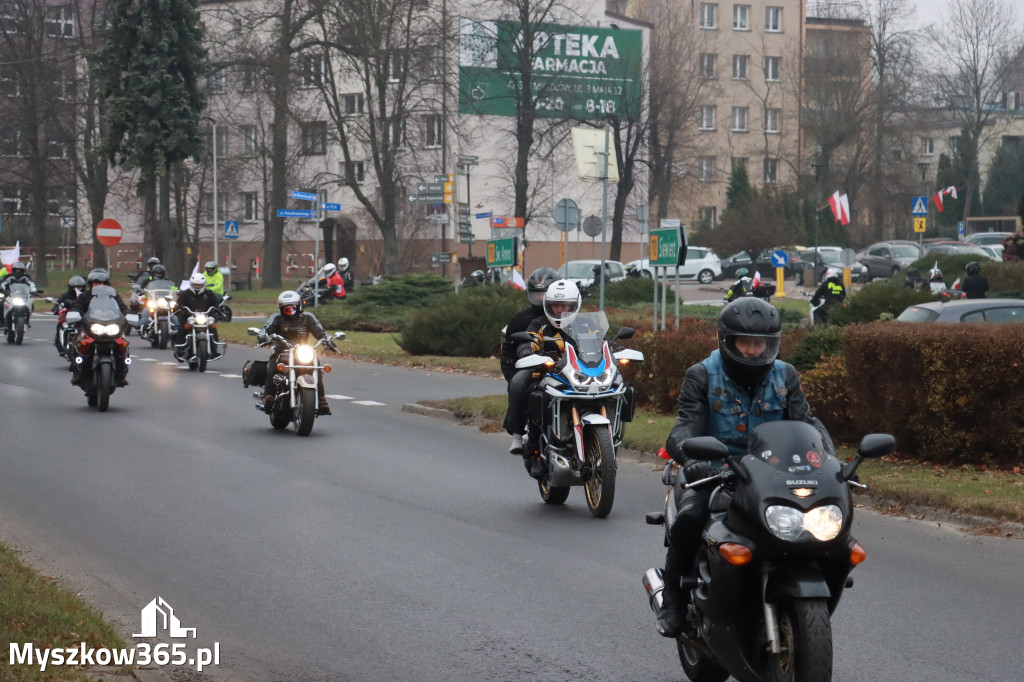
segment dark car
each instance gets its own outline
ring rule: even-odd
[[[848,267],[851,271],[851,282],[868,282],[868,270],[861,262],[855,262],[849,266],[843,265],[842,258],[843,248],[836,246],[819,246],[816,254],[814,246],[803,252],[795,274],[796,285],[816,286],[823,280],[825,272],[830,268],[840,271]],[[813,283],[804,281],[804,273],[806,269],[812,267],[813,263],[815,279]]]
[[[921,257],[921,248],[916,242],[900,240],[878,242],[871,245],[860,254],[859,260],[868,270],[867,278],[869,282],[873,278],[886,278],[894,276],[899,272]]]
[[[746,251],[741,251],[721,261],[722,278],[728,280],[737,279],[736,271],[741,268],[745,268],[748,272],[748,276],[753,276],[753,269],[751,265],[751,260]],[[758,258],[757,270],[761,275],[762,279],[776,277],[776,268],[771,262],[771,257],[775,250],[769,251],[762,251]],[[799,262],[800,251],[793,247],[782,247],[781,249],[787,253],[787,264],[784,268],[784,277],[789,278],[794,276],[795,270],[795,263]]]
[[[986,322],[999,323],[1024,322],[1024,299],[962,299],[946,302],[930,302],[913,305],[904,310],[896,319],[905,322],[944,322],[957,323]]]

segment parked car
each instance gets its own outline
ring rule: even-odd
[[[745,250],[737,253],[722,261],[722,276],[726,279],[733,279],[737,277],[736,271],[742,268],[747,269],[749,275],[753,275],[753,270],[750,257]],[[771,254],[777,249],[762,251],[758,258],[757,270],[761,275],[762,279],[776,277],[776,268],[771,262]],[[781,249],[787,253],[787,264],[784,268],[784,277],[789,278],[794,275],[802,251],[796,247],[785,247]]]
[[[983,258],[991,258],[990,254],[976,244],[972,244],[964,242],[950,241],[941,241],[929,242],[925,241],[923,245],[924,249],[924,255],[941,254],[970,255],[974,255]]]
[[[859,260],[868,270],[867,280],[877,277],[884,278],[895,276],[899,272],[921,257],[921,248],[916,242],[901,240],[879,242],[871,245],[860,254]]]
[[[721,260],[712,249],[705,247],[692,247],[687,247],[687,253],[684,265],[676,267],[658,268],[660,278],[662,270],[667,271],[667,277],[672,278],[676,276],[677,270],[679,279],[686,280],[695,280],[703,284],[708,284],[722,276],[722,269]],[[625,265],[627,272],[637,270],[644,278],[652,278],[654,269],[650,265],[649,259],[631,261]]]
[[[1003,260],[1002,255],[1005,247],[1001,244],[979,244],[980,248],[986,251],[993,260],[1001,261]]]
[[[801,256],[801,260],[797,264],[797,269],[794,276],[797,285],[805,286],[804,277],[805,270],[813,266],[815,275],[814,282],[807,282],[806,286],[815,286],[823,280],[825,273],[830,267],[841,271],[848,267],[851,271],[851,281],[860,283],[868,281],[868,270],[861,262],[855,262],[849,266],[844,265],[841,258],[844,248],[836,246],[819,246],[816,253],[815,247],[808,248]]]
[[[1024,299],[960,299],[947,302],[930,302],[913,305],[904,310],[896,319],[905,322],[948,322],[955,323],[988,322],[999,323],[1024,322]]]
[[[569,261],[557,269],[560,278],[570,280],[582,288],[590,285],[594,280],[594,266],[600,266],[601,262],[599,259],[586,260]],[[619,261],[605,260],[606,281],[617,281],[626,279],[626,270],[624,264]]]
[[[964,238],[963,242],[979,245],[1001,245],[1006,238],[1013,233],[1007,232],[976,232]]]

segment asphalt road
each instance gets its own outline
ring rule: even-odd
[[[326,378],[334,415],[319,419],[308,439],[273,431],[237,377],[243,361],[259,352],[235,346],[203,376],[168,363],[171,354],[134,343],[130,386],[115,393],[105,415],[89,408],[48,341],[53,324],[41,315],[21,347],[0,343],[0,537],[27,550],[26,557],[48,574],[60,575],[130,634],[139,631],[139,610],[159,595],[172,605],[183,626],[197,628],[199,646],[220,645],[221,666],[206,671],[213,680],[514,680],[683,680],[673,643],[656,635],[640,581],[643,570],[664,560],[659,529],[644,525],[643,514],[661,507],[662,487],[651,466],[622,461],[615,507],[608,520],[591,519],[578,489],[563,507],[545,507],[518,459],[506,454],[507,437],[399,411],[403,403],[429,398],[499,393],[505,386],[500,380],[331,360],[337,370]],[[834,620],[837,682],[1019,681],[1024,547],[1020,541],[966,535],[954,529],[859,511],[856,534],[869,553]]]

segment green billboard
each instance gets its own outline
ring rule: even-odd
[[[516,265],[516,238],[507,238],[509,239],[490,240],[487,242],[486,259],[486,263],[488,268],[499,267],[511,267]]]
[[[466,114],[514,116],[523,81],[520,59],[529,59],[533,94],[537,100],[537,116],[581,120],[600,120],[612,114],[625,120],[640,116],[643,89],[641,85],[642,31],[552,24],[534,24],[532,49],[525,51],[520,22],[500,21],[482,21],[463,18],[460,27],[459,76],[459,111]]]
[[[650,265],[656,267],[673,267],[679,265],[680,251],[685,248],[681,245],[680,231],[679,227],[660,229],[652,229],[649,233],[649,243]]]

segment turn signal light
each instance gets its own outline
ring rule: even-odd
[[[325,373],[328,373],[332,371],[332,368],[330,364],[324,364],[322,368]]]
[[[284,363],[279,363],[277,366],[277,371],[280,372],[284,372],[286,367]]]
[[[866,560],[866,552],[862,546],[856,541],[850,553],[850,563],[855,566]]]
[[[734,543],[723,543],[719,548],[719,552],[724,559],[729,563],[735,566],[742,566],[751,562],[753,558],[753,554],[750,549],[742,545]]]

